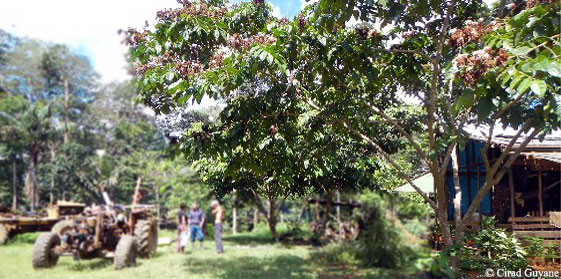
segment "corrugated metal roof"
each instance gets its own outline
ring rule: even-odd
[[[557,163],[561,163],[561,152],[526,152],[521,154],[525,156],[536,159],[546,160],[551,161]]]
[[[539,150],[550,149],[554,151],[561,151],[561,130],[555,130],[549,134],[542,140],[535,138],[530,141],[525,149],[526,150],[541,149]],[[494,128],[492,140],[491,140],[493,144],[503,147],[509,144],[513,137],[516,135],[517,131],[509,127],[503,129],[500,124]],[[463,129],[469,136],[471,138],[476,140],[485,141],[488,139],[489,127],[484,125],[477,126],[469,125]],[[513,148],[515,148],[525,140],[528,133],[526,134],[522,134],[516,141]]]

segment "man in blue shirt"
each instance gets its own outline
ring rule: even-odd
[[[192,206],[192,208],[188,215],[188,219],[190,230],[190,234],[192,245],[193,252],[195,249],[195,239],[198,239],[200,243],[200,249],[203,250],[203,242],[204,238],[202,230],[202,227],[205,221],[205,216],[203,211],[199,209],[198,205],[195,201]]]

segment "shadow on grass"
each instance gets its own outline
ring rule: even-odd
[[[224,236],[222,240],[230,242],[240,245],[252,245],[270,244],[275,243],[275,240],[271,237],[267,235],[263,235],[259,234],[258,235],[250,234],[237,234],[239,235],[234,235]]]
[[[196,274],[204,274],[211,275],[212,278],[229,279],[255,279],[259,278],[276,279],[309,279],[313,278],[312,272],[307,267],[307,263],[301,257],[286,255],[267,258],[252,257],[248,256],[229,259],[223,258],[222,256],[211,259],[202,259],[190,258],[184,265],[188,272]]]
[[[107,267],[113,264],[113,261],[109,259],[94,259],[90,260],[85,260],[72,262],[69,266],[69,269],[73,271],[88,271],[102,269]]]

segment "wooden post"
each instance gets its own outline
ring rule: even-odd
[[[135,188],[133,199],[131,207],[131,215],[129,228],[130,232],[130,235],[134,236],[134,230],[136,222],[137,213],[135,208],[136,206],[140,201],[140,188],[142,184],[142,177],[138,177],[137,182]]]
[[[543,198],[542,179],[542,174],[540,169],[538,172],[538,194],[539,212],[539,216],[542,217],[544,212],[543,204]]]
[[[512,169],[511,166],[508,170],[508,174],[510,193],[510,206],[511,216],[509,217],[514,218],[515,216],[515,199],[514,186]],[[513,222],[512,222],[513,224],[515,223]]]

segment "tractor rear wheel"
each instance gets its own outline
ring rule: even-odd
[[[135,265],[136,263],[137,250],[137,246],[135,237],[128,235],[124,235],[126,236],[122,236],[118,243],[114,256],[114,264],[116,269],[122,269],[126,267],[130,267]]]
[[[61,237],[67,232],[71,231],[73,228],[72,221],[70,220],[60,220],[62,221],[58,221],[52,228],[50,232],[55,233]]]
[[[0,224],[0,245],[3,245],[7,243],[10,236],[8,233],[8,229],[2,224]]]
[[[0,224],[0,245],[1,245],[5,244],[8,240],[9,238],[9,234],[7,228],[2,224]]]
[[[40,268],[48,268],[53,266],[57,263],[59,256],[55,253],[54,249],[60,244],[60,239],[58,235],[54,233],[43,233],[37,239],[34,246],[32,259],[33,267],[37,269]]]
[[[158,240],[158,232],[157,221],[153,220],[141,220],[136,223],[134,232],[137,239],[137,243],[138,253],[140,257],[145,258],[152,256],[155,252],[157,248]]]

